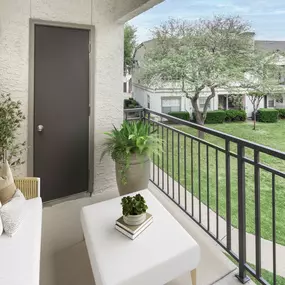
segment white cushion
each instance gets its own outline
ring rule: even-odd
[[[11,237],[15,235],[20,227],[24,219],[26,212],[26,200],[20,190],[17,190],[11,201],[3,205],[0,209],[0,214],[2,221],[4,230],[7,235]]]
[[[4,232],[0,238],[0,285],[39,285],[40,254],[41,236],[42,210],[42,205],[41,198],[34,198],[36,199],[27,200],[26,205],[27,209],[26,216],[21,227],[13,238],[8,237]]]

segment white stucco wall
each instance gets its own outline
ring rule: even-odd
[[[176,96],[181,97],[181,111],[187,111],[191,114],[193,110],[190,100],[186,98],[184,94],[178,91],[178,89],[160,88],[156,90],[151,88],[146,87],[140,84],[133,84],[133,96],[143,107],[147,107],[147,95],[151,96],[150,97],[151,109],[157,112],[162,112],[161,99],[163,97],[172,97]],[[218,95],[227,95],[228,91],[221,89],[216,89],[216,95],[210,102],[210,110],[219,110],[219,102]],[[244,108],[247,113],[247,117],[251,117],[253,110],[252,104],[247,96],[245,96],[245,102]],[[201,92],[200,98],[205,98],[210,95],[208,90]],[[260,104],[260,108],[264,108],[264,100],[262,100]],[[285,107],[285,103],[278,104],[279,108]],[[241,90],[240,93],[242,94],[246,92]],[[277,106],[277,103],[274,104]]]
[[[123,24],[114,23],[114,0],[108,0],[103,1],[95,0],[0,0],[0,92],[10,92],[15,99],[20,99],[23,103],[23,109],[27,117],[33,115],[28,113],[28,86],[29,54],[29,18],[41,19],[43,20],[82,24],[91,25],[95,26],[95,40],[92,44],[95,55],[94,65],[95,69],[94,81],[95,87],[94,93],[95,103],[94,107],[95,113],[95,182],[94,186],[95,192],[107,191],[115,189],[115,178],[113,161],[106,157],[102,163],[99,162],[102,148],[101,147],[104,137],[103,133],[112,128],[112,124],[117,125],[121,123],[123,116],[123,94],[122,90],[123,64]],[[33,127],[27,125],[28,119],[24,124],[20,134],[21,140],[27,140],[28,128]],[[27,163],[17,171],[18,175],[27,175]],[[26,153],[24,159],[27,161]]]
[[[248,118],[249,117],[252,117],[253,107],[253,106],[248,96],[246,96],[245,103],[245,109],[247,113]],[[265,103],[263,98],[260,103],[259,108],[263,108],[265,107],[264,104]]]

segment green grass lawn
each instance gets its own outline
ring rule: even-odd
[[[178,181],[178,164],[180,167],[180,182],[184,187],[186,178],[186,187],[188,191],[192,191],[198,198],[200,186],[201,192],[201,201],[207,205],[207,147],[194,141],[192,147],[190,138],[184,141],[184,136],[179,136],[174,132],[172,138],[172,131],[169,132],[168,142],[166,137],[166,128],[163,129],[163,138],[168,144],[168,170],[167,167],[167,160],[166,143],[165,146],[165,151],[163,155],[164,165],[162,165],[162,158],[160,158],[159,165],[162,168]],[[268,124],[258,123],[256,132],[252,130],[252,122],[222,124],[216,125],[206,125],[209,127],[229,134],[283,151],[285,151],[285,121],[279,121],[278,123]],[[219,213],[222,217],[226,217],[226,185],[225,154],[219,151],[218,154],[214,148],[208,147],[209,179],[209,204],[211,209],[215,211],[219,207]],[[263,238],[272,240],[272,176],[268,171],[260,170],[261,220],[261,233]],[[276,226],[277,242],[281,244],[285,245],[285,187],[284,179],[276,176]],[[255,234],[255,210],[254,187],[254,167],[246,163],[246,231]],[[237,158],[231,157],[231,205],[232,223],[236,228],[238,224],[237,169]],[[263,164],[270,166],[281,171],[285,172],[285,161],[275,158],[271,156],[262,154],[260,159]],[[205,134],[205,139],[213,144],[224,148],[225,144],[224,140],[213,136]],[[190,127],[179,126],[174,127],[196,136],[198,131]],[[253,159],[253,151],[250,149],[246,149],[246,157]],[[231,143],[230,147],[233,152],[237,153],[237,147],[235,143]],[[199,174],[199,161],[198,156],[200,146],[200,177]],[[186,168],[184,165],[184,152],[186,152]],[[193,185],[191,182],[191,172],[193,172]],[[162,137],[162,129],[159,127],[159,133]],[[193,160],[193,169],[191,169],[191,157]],[[172,143],[174,159],[172,160]],[[216,198],[218,194],[218,206],[216,203]],[[193,150],[193,156],[191,156],[191,147]],[[158,160],[156,158],[154,163],[158,164]],[[216,172],[216,165],[218,159],[218,167]]]
[[[261,275],[269,284],[273,284],[273,273],[264,269],[261,269]],[[282,277],[278,275],[276,277],[276,284],[281,285],[285,285],[285,278]],[[226,253],[224,253],[232,262],[238,266],[238,262],[228,254]],[[257,279],[248,272],[248,273],[250,276],[252,281],[256,284],[261,284]],[[252,264],[248,263],[249,266],[253,268],[252,269],[256,270],[255,266]]]

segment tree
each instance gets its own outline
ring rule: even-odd
[[[266,53],[261,51],[253,50],[253,51],[248,59],[246,66],[245,74],[243,78],[239,83],[238,89],[243,89],[247,95],[253,107],[253,121],[254,123],[253,130],[256,130],[256,115],[258,110],[260,106],[261,101],[268,95],[275,97],[279,96],[283,90],[279,83],[281,71],[280,67],[278,64],[281,54],[276,52],[272,53]]]
[[[133,55],[136,45],[136,32],[137,32],[136,28],[128,24],[126,24],[124,30],[124,69],[131,68],[133,64]]]
[[[25,162],[21,159],[23,154],[26,149],[26,142],[20,142],[18,137],[21,126],[25,119],[26,119],[21,109],[22,102],[12,100],[10,94],[1,94],[0,97],[0,160],[8,159],[9,164],[13,167],[19,166]]]
[[[244,65],[247,60],[247,56],[252,49],[252,39],[250,33],[250,26],[238,17],[224,17],[216,16],[211,20],[199,20],[195,22],[172,19],[157,27],[153,31],[153,37],[156,42],[155,47],[146,53],[143,75],[144,82],[159,82],[163,83],[171,81],[175,81],[180,86],[182,91],[190,101],[194,110],[197,123],[203,126],[207,115],[207,110],[210,102],[216,95],[216,88],[226,88],[231,82],[235,82],[241,79],[243,75]],[[199,101],[202,91],[207,93],[205,104],[201,111],[199,107]]]

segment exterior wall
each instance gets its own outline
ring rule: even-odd
[[[283,98],[283,102],[281,102],[278,100],[276,100],[276,98],[268,96],[267,101],[272,100],[274,100],[274,108],[281,109],[285,108],[285,95],[283,95],[282,98]]]
[[[245,109],[247,113],[248,118],[249,117],[252,117],[253,107],[253,106],[248,96],[246,96],[246,100]],[[265,106],[265,102],[263,98],[260,103],[259,108],[264,108]]]
[[[147,97],[149,94],[150,100],[150,108],[157,112],[162,112],[162,106],[161,102],[162,98],[169,97],[173,97],[177,96],[181,98],[181,111],[187,111],[191,114],[193,110],[190,100],[186,98],[184,94],[177,89],[162,88],[157,90],[145,87],[141,85],[137,84],[133,84],[133,96],[142,106],[147,108]],[[210,106],[209,110],[213,111],[219,109],[219,105],[218,96],[221,95],[227,95],[228,93],[226,90],[218,89],[217,94],[210,102]],[[245,109],[247,113],[248,117],[251,117],[252,111],[252,105],[248,97],[246,97],[245,104]],[[206,98],[210,93],[206,91],[202,92],[200,98]],[[259,107],[264,108],[264,101],[263,99]]]
[[[116,189],[114,165],[110,158],[105,158],[103,162],[99,163],[104,137],[103,133],[112,128],[112,124],[119,125],[123,118],[123,94],[122,89],[123,67],[123,24],[114,23],[114,1],[108,0],[104,1],[94,0],[0,0],[0,88],[1,92],[11,93],[14,99],[20,99],[23,103],[23,110],[27,117],[34,114],[28,114],[29,48],[29,19],[40,19],[48,21],[52,21],[90,25],[95,26],[95,39],[93,43],[94,61],[94,95],[95,129],[95,183],[94,188],[96,193],[105,190]],[[28,118],[22,128],[19,135],[21,140],[27,140],[28,129],[33,127],[28,125]],[[18,169],[17,175],[22,176],[27,175],[27,163]],[[27,153],[23,157],[27,162]]]
[[[165,88],[156,89],[148,88],[142,85],[138,84],[133,84],[133,96],[142,106],[147,108],[147,96],[149,95],[150,99],[151,109],[157,112],[162,112],[162,106],[161,102],[162,98],[169,97],[174,97],[176,96],[181,97],[181,111],[187,111],[191,114],[193,110],[190,100],[186,98],[184,94],[177,89]],[[209,110],[213,111],[219,109],[219,102],[218,95],[227,95],[228,91],[222,89],[218,89],[216,95],[210,102],[210,106]],[[247,96],[245,96],[244,103],[244,108],[247,114],[247,117],[251,117],[253,110],[252,104]],[[275,108],[285,108],[285,94],[283,103],[277,103],[275,100]],[[206,98],[209,94],[208,90],[204,92],[201,92],[200,98]],[[264,99],[260,102],[260,108],[264,108],[265,104]],[[242,90],[240,93],[243,94]],[[270,99],[270,97],[267,98]]]

